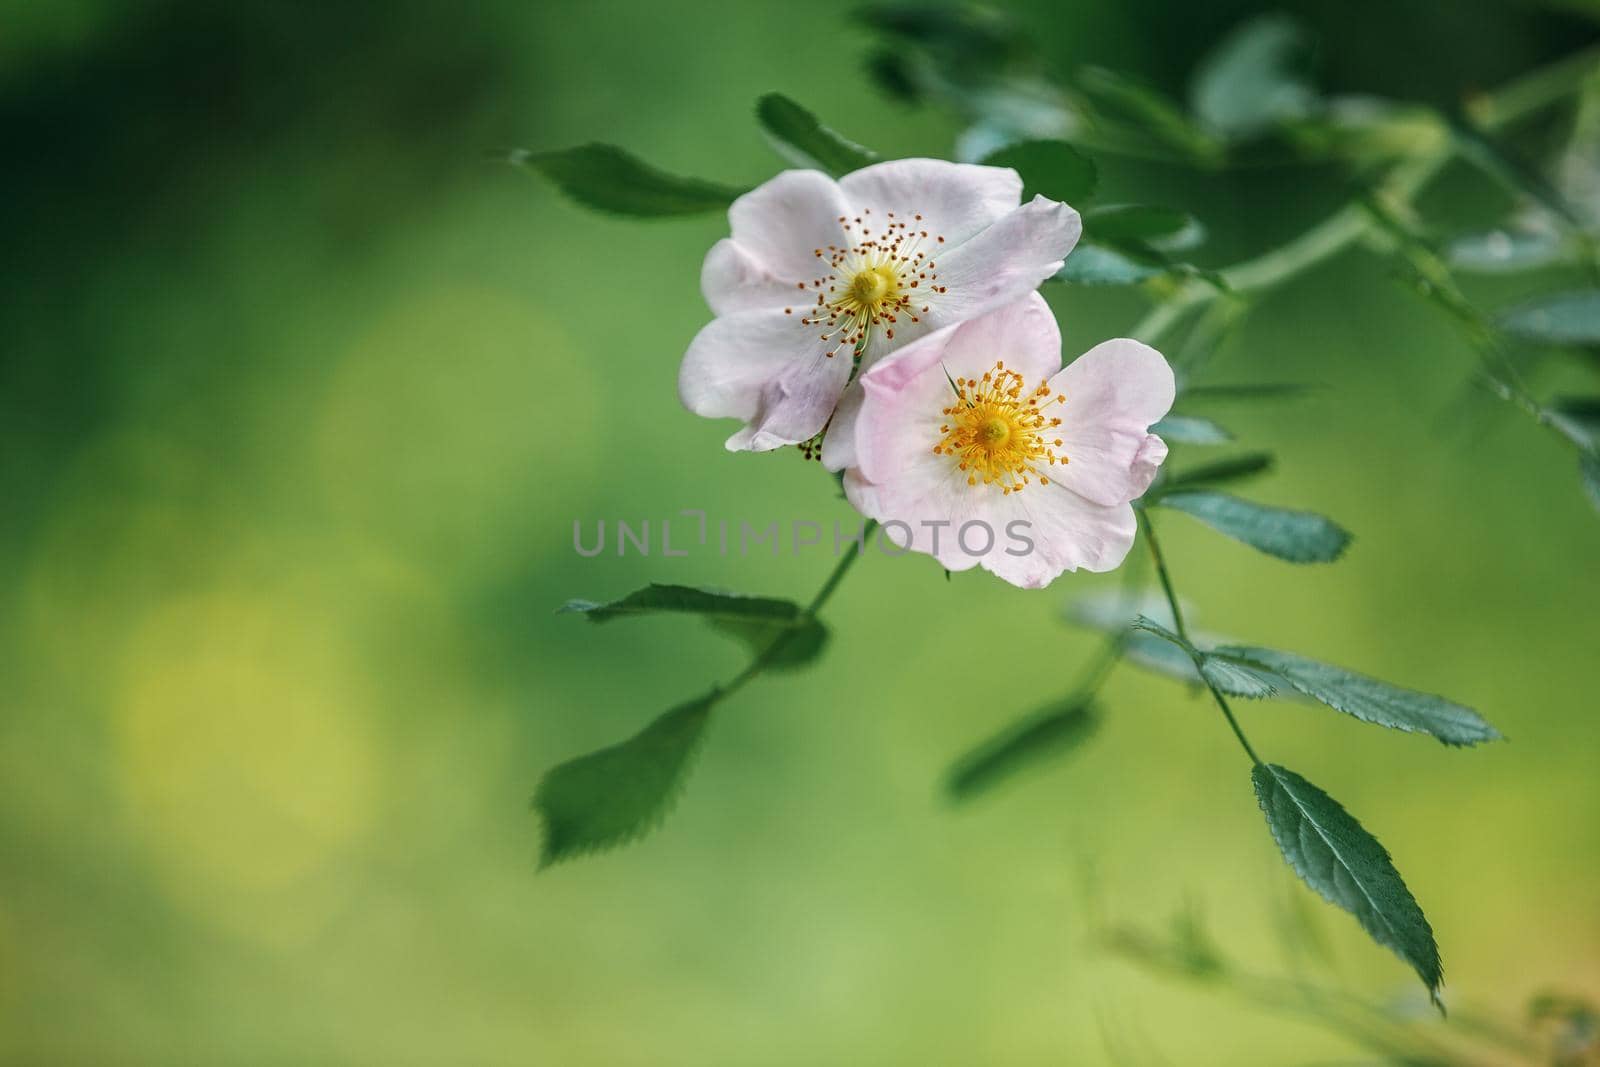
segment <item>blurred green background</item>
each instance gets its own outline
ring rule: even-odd
[[[697,271],[724,220],[634,223],[590,215],[489,153],[610,140],[674,171],[754,184],[780,167],[750,118],[756,96],[779,89],[891,156],[947,153],[955,120],[885,101],[861,72],[870,39],[844,2],[333,4],[9,0],[0,7],[0,112],[7,135],[0,389],[0,1056],[8,1063],[1025,1064],[1106,1062],[1106,1033],[1164,1063],[1273,1064],[1350,1057],[1345,1040],[1143,972],[1098,947],[1102,922],[1152,924],[1195,905],[1229,954],[1262,971],[1278,966],[1276,914],[1293,887],[1252,798],[1245,764],[1214,709],[1168,682],[1123,670],[1109,683],[1107,728],[1084,752],[964,811],[943,805],[935,787],[948,760],[976,738],[1063,691],[1097,639],[1058,624],[1063,602],[1116,579],[1068,575],[1044,593],[1020,593],[976,571],[947,582],[929,559],[867,557],[828,609],[837,637],[819,669],[754,685],[725,707],[683,799],[662,831],[637,847],[536,874],[539,829],[527,799],[545,766],[623,737],[670,704],[736,672],[741,654],[703,628],[652,620],[597,629],[551,611],[570,595],[609,599],[654,578],[807,598],[832,564],[826,556],[579,559],[569,545],[574,518],[661,519],[691,507],[734,520],[850,519],[822,472],[792,455],[726,455],[727,426],[688,417],[674,396],[678,356],[705,318]],[[1337,795],[1385,841],[1439,933],[1452,1003],[1518,1019],[1528,995],[1552,987],[1600,996],[1600,723],[1594,714],[1600,521],[1580,494],[1569,450],[1507,409],[1464,398],[1473,357],[1448,320],[1397,286],[1383,262],[1351,252],[1266,300],[1210,371],[1211,381],[1311,380],[1329,387],[1309,400],[1215,415],[1282,463],[1250,496],[1327,511],[1358,534],[1344,563],[1298,570],[1221,539],[1179,515],[1163,523],[1174,570],[1203,627],[1319,656],[1480,707],[1512,740],[1465,753],[1289,703],[1243,709],[1256,745]],[[1593,8],[1438,2],[1289,4],[1321,31],[1327,85],[1447,104],[1595,39]],[[1092,61],[1180,90],[1197,55],[1254,4],[1044,1],[1012,5],[1058,73]],[[1216,176],[1102,159],[1104,199],[1174,203],[1210,224],[1209,264],[1268,248],[1330,211],[1347,192],[1337,174],[1293,167]],[[1340,975],[1380,995],[1420,996],[1411,975],[1339,912],[1324,912]],[[1070,354],[1128,328],[1145,306],[1132,292],[1054,291]],[[1488,223],[1509,203],[1481,178],[1453,170],[1431,201],[1437,219]],[[1491,307],[1550,278],[1474,285]],[[1541,381],[1584,381],[1584,368],[1553,363]]]

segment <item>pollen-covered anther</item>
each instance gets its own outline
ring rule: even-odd
[[[800,321],[807,326],[820,328],[822,339],[836,342],[827,354],[830,358],[846,347],[863,352],[876,328],[886,340],[895,337],[895,326],[903,321],[918,323],[931,306],[926,300],[927,292],[942,293],[945,287],[930,284],[936,277],[934,259],[919,247],[933,236],[891,211],[883,221],[864,208],[860,216],[838,216],[842,229],[856,242],[846,247],[814,248],[814,256],[828,266],[829,275],[798,284],[798,288],[816,291],[816,306]],[[924,299],[913,305],[912,290]]]
[[[1053,406],[1066,403],[1064,395],[1053,395],[1047,382],[1027,391],[1022,374],[1005,368],[1003,361],[999,361],[979,378],[952,378],[955,401],[939,413],[946,418],[940,427],[941,439],[931,448],[934,454],[954,457],[958,470],[967,472],[967,485],[997,485],[1005,496],[1022,490],[1035,477],[1042,486],[1050,480],[1040,468],[1067,463],[1067,457],[1055,452],[1064,442],[1045,431],[1060,424],[1060,418],[1046,414]]]

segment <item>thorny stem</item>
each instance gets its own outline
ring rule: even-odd
[[[1253,763],[1258,765],[1262,763],[1243,732],[1225,697],[1206,675],[1202,667],[1202,659],[1191,643],[1177,595],[1151,521],[1143,508],[1138,508],[1137,513],[1159,580],[1172,615],[1178,636],[1183,640],[1195,665],[1197,673],[1211,694],[1240,744]]]

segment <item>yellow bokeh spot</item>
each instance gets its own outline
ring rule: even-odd
[[[315,607],[242,591],[217,592],[167,603],[142,622],[127,647],[114,723],[122,791],[140,834],[174,887],[222,920],[252,921],[262,900],[293,892],[318,869],[335,861],[370,824],[378,804],[378,757],[362,694],[335,628]]]

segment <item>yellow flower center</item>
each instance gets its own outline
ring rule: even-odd
[[[956,401],[940,411],[947,420],[940,426],[941,439],[933,447],[934,454],[952,456],[960,470],[967,472],[967,485],[998,485],[1005,495],[1022,490],[1034,476],[1042,486],[1050,481],[1041,468],[1069,462],[1067,457],[1054,451],[1064,443],[1052,433],[1062,420],[1046,413],[1053,405],[1066,403],[1064,395],[1052,395],[1046,382],[1027,392],[1021,374],[1005,369],[1002,360],[978,379],[952,379]]]
[[[898,277],[890,265],[881,265],[858,272],[850,286],[850,300],[863,307],[875,309],[881,307],[887,297],[898,285]]]
[[[946,239],[920,228],[923,216],[914,213],[909,219],[891,212],[879,223],[868,208],[858,217],[839,216],[844,234],[855,244],[814,249],[814,256],[828,267],[825,275],[796,283],[797,289],[815,293],[815,303],[801,316],[802,325],[821,328],[821,338],[837,342],[826,354],[831,357],[846,347],[858,355],[864,352],[874,329],[880,327],[886,339],[893,339],[895,325],[905,319],[917,324],[933,299],[947,290],[937,282],[936,264],[924,241],[936,246]],[[794,314],[794,308],[785,308],[786,314]]]

